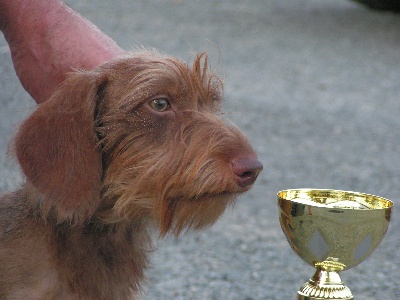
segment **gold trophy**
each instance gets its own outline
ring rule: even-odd
[[[342,281],[338,272],[356,266],[369,256],[382,240],[387,230],[391,215],[392,201],[380,197],[362,193],[334,190],[310,189],[291,189],[278,192],[278,203],[280,210],[280,223],[283,231],[293,250],[305,261],[316,268],[314,276],[299,289],[297,299],[302,300],[343,299],[354,299],[350,290]]]

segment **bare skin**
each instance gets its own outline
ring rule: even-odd
[[[84,69],[89,70],[125,52],[109,37],[100,31],[97,27],[67,6],[61,0],[0,0],[0,28],[9,44],[15,70],[24,88],[34,99],[38,103],[44,102],[65,78],[66,74],[74,69]]]

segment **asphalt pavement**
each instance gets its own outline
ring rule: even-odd
[[[276,197],[278,190],[292,188],[325,188],[358,191],[393,199],[395,206],[389,231],[380,246],[364,263],[343,273],[342,277],[358,299],[400,300],[400,235],[397,231],[400,223],[400,15],[369,10],[351,1],[339,0],[253,0],[249,1],[225,0],[137,0],[67,0],[68,4],[94,23],[127,50],[143,45],[157,48],[166,53],[191,61],[195,52],[208,51],[212,64],[225,79],[225,114],[248,135],[265,167],[253,189],[238,200],[213,227],[205,231],[188,233],[177,239],[170,237],[156,242],[157,250],[152,256],[152,267],[148,272],[149,281],[145,288],[143,299],[235,299],[239,300],[262,299],[275,300],[295,299],[297,289],[313,274],[313,270],[294,254],[280,229]],[[20,121],[34,109],[35,104],[21,86],[13,70],[9,50],[4,38],[0,37],[0,192],[17,188],[22,179],[14,160],[6,154],[8,144]]]

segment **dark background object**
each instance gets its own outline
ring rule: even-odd
[[[400,12],[400,1],[398,0],[353,0],[359,3],[361,3],[371,8],[381,10],[388,10],[396,12]]]

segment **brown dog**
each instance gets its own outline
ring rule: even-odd
[[[262,167],[246,138],[235,126],[226,124],[218,117],[221,101],[221,81],[208,70],[206,55],[198,55],[192,68],[174,58],[161,55],[153,51],[141,51],[109,62],[92,71],[73,73],[50,99],[44,103],[22,124],[16,138],[14,150],[27,180],[21,190],[2,196],[0,203],[0,299],[73,299],[92,300],[131,299],[137,297],[148,261],[148,253],[151,249],[149,226],[153,224],[159,228],[161,236],[171,232],[177,235],[190,228],[199,229],[213,224],[238,195],[250,189]]]

